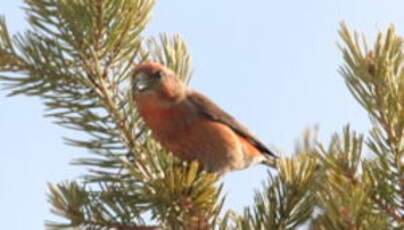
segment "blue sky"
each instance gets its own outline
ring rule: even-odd
[[[275,1],[253,0],[249,1],[235,0],[207,0],[203,1],[172,0],[168,1],[157,1],[152,20],[145,32],[146,35],[156,35],[161,32],[179,33],[188,44],[193,57],[195,74],[191,82],[192,87],[206,94],[248,127],[267,144],[290,155],[293,150],[294,144],[305,128],[318,124],[320,128],[320,139],[326,141],[333,132],[340,131],[343,125],[350,123],[355,130],[366,132],[370,126],[366,114],[351,97],[337,71],[342,59],[337,47],[339,22],[343,20],[352,28],[359,29],[371,38],[378,32],[393,23],[402,35],[404,31],[404,2],[400,0],[337,0]],[[4,90],[0,95],[0,142],[2,146],[0,157],[0,213],[3,229],[41,229],[45,219],[52,219],[46,199],[46,185],[77,177],[85,170],[80,168],[67,163],[74,158],[85,155],[86,151],[64,145],[61,137],[75,135],[72,131],[54,125],[51,120],[43,117],[44,107],[39,99],[23,97],[6,98]],[[225,191],[228,196],[226,206],[238,210],[251,203],[254,192],[266,177],[266,168],[260,166],[229,174],[224,179]],[[11,32],[22,31],[27,28],[21,0],[1,2],[0,14],[5,15]]]

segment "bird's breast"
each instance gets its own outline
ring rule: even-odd
[[[147,125],[153,132],[155,136],[159,139],[170,139],[178,136],[184,133],[188,128],[195,118],[194,114],[186,107],[180,104],[176,106],[166,107],[161,107],[148,103],[144,103],[138,106],[140,115],[142,116]]]

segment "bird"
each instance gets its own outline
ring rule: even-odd
[[[207,172],[222,174],[237,170],[241,170],[257,164],[264,164],[276,169],[278,156],[232,116],[222,109],[206,96],[189,87],[178,77],[174,71],[163,65],[156,62],[148,61],[139,64],[135,67],[131,79],[131,85],[132,99],[136,106],[139,114],[150,129],[153,136],[162,146],[181,159],[189,162],[196,161],[200,163]]]

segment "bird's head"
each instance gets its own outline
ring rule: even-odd
[[[132,80],[132,92],[135,100],[146,100],[160,102],[170,102],[175,101],[179,99],[185,95],[186,87],[184,83],[179,79],[173,71],[157,63],[153,62],[147,62],[140,64],[135,68]]]

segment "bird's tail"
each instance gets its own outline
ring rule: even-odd
[[[279,164],[279,158],[276,154],[271,151],[267,152],[264,153],[266,154],[263,154],[265,158],[264,159],[261,163],[272,168],[277,169]]]

